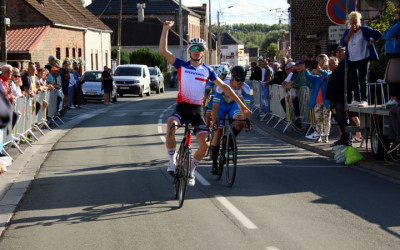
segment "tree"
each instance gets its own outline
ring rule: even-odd
[[[137,50],[133,51],[130,55],[130,62],[136,64],[144,64],[150,67],[152,67],[156,66],[163,70],[164,66],[164,59],[160,53],[157,53],[153,51],[148,48],[144,48]]]
[[[277,56],[278,48],[278,47],[277,43],[272,43],[269,45],[268,52],[269,57],[273,57]]]
[[[377,41],[376,46],[377,51],[379,55],[379,61],[371,61],[370,66],[371,70],[370,75],[370,82],[374,82],[378,79],[383,79],[385,74],[386,68],[386,58],[384,52],[384,48],[385,40],[382,38]],[[395,11],[396,7],[393,2],[388,1],[385,9],[383,10],[378,18],[371,22],[371,27],[383,33],[387,28],[389,28],[395,17]]]
[[[121,64],[129,64],[130,62],[130,56],[129,51],[128,53],[125,49],[121,48]],[[117,48],[113,48],[111,52],[111,58],[115,60],[117,60],[117,56],[118,52]]]

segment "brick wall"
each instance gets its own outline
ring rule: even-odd
[[[27,25],[25,24],[34,25],[41,25],[48,24],[48,22],[43,16],[39,14],[22,0],[13,0],[11,1],[6,1],[6,15],[9,19],[10,17],[11,25]]]
[[[56,48],[60,48],[60,63],[62,63],[66,57],[66,48],[69,48],[70,54],[69,58],[72,58],[72,48],[76,48],[76,54],[78,53],[78,49],[81,48],[82,50],[82,55],[84,52],[84,33],[83,31],[52,27],[48,33],[41,41],[31,54],[31,60],[35,62],[37,61],[43,66],[48,63],[48,57],[51,55],[56,56]],[[75,56],[78,57],[78,55]],[[84,55],[81,56],[84,57]]]
[[[320,53],[328,53],[328,45],[333,43],[327,40],[329,39],[327,35],[329,26],[335,24],[331,22],[326,13],[326,7],[328,0],[290,0],[291,16],[291,30],[292,58],[299,60],[304,53],[313,57]],[[319,37],[315,39],[308,39],[307,36],[311,35],[319,33]]]

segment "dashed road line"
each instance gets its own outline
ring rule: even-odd
[[[197,171],[195,171],[195,176],[198,181],[204,186],[211,186],[211,184]]]

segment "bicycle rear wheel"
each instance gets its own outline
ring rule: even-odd
[[[226,151],[225,155],[226,161],[226,175],[228,186],[231,187],[233,186],[235,180],[237,167],[237,150],[236,139],[233,133],[228,134],[228,139],[226,145]]]
[[[220,144],[220,149],[218,159],[218,171],[217,180],[220,180],[222,176],[224,167],[224,165],[226,162],[226,156],[225,158],[226,152],[226,137],[224,134],[221,139],[222,141],[221,146]]]
[[[183,205],[185,197],[187,185],[190,173],[191,165],[191,152],[190,148],[186,148],[184,151],[179,176],[179,184],[178,191],[179,207],[180,209]]]

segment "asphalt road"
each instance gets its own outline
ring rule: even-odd
[[[165,123],[175,103],[176,92],[169,92],[140,99],[134,96],[119,98],[120,102],[102,113],[83,122],[68,132],[54,147],[45,160],[39,174],[31,186],[8,228],[0,240],[0,249],[263,249],[400,249],[400,184],[365,172],[335,164],[332,160],[295,147],[276,139],[256,128],[252,132],[241,134],[238,139],[239,149],[238,174],[234,187],[228,188],[224,180],[217,181],[210,174],[210,162],[203,161],[198,169],[196,186],[188,189],[185,203],[181,209],[177,209],[178,202],[173,199],[172,179],[166,172],[168,160],[164,144]]]

